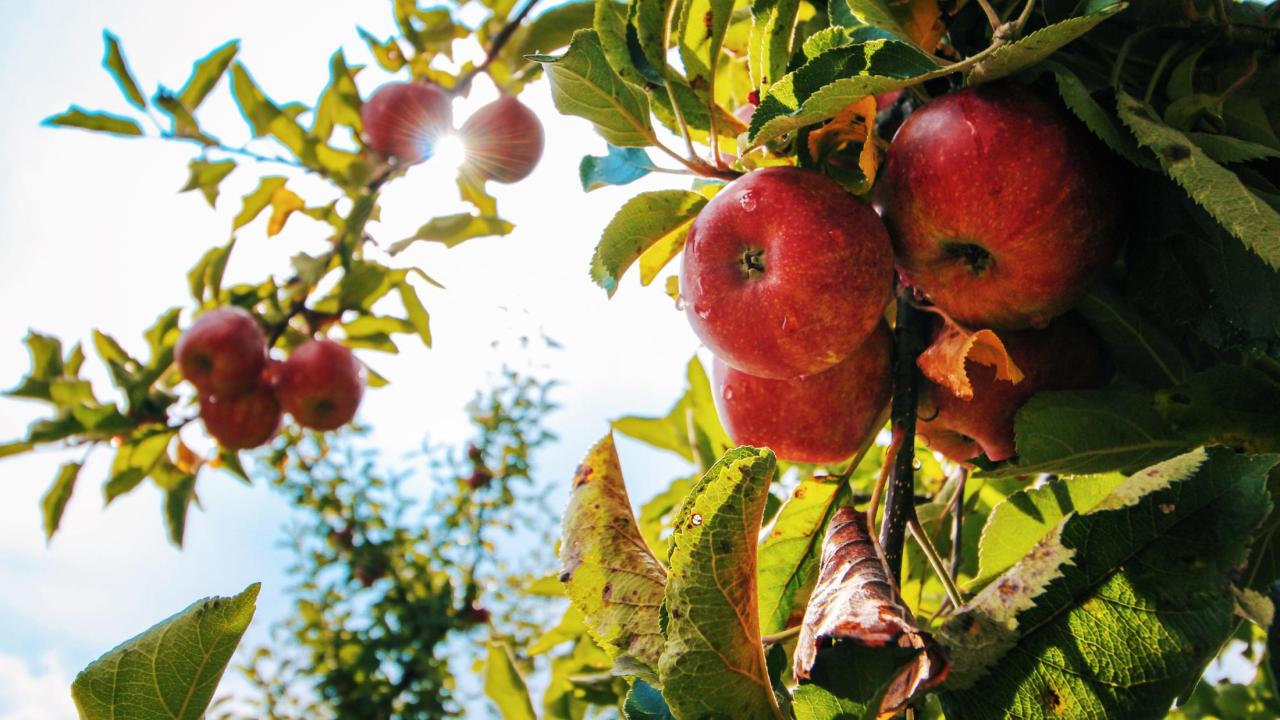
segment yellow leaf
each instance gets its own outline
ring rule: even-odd
[[[272,210],[268,223],[267,234],[273,236],[279,233],[283,228],[289,216],[295,211],[302,209],[306,205],[301,197],[285,187],[281,186],[272,193],[270,203]]]
[[[996,379],[1017,383],[1023,379],[1023,373],[1010,356],[1003,343],[993,330],[986,329],[971,331],[951,321],[946,321],[930,346],[919,356],[917,364],[925,376],[932,381],[947,388],[960,399],[971,399],[974,393],[966,368],[967,360],[994,367]]]

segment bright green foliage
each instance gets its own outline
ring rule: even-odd
[[[836,509],[849,502],[848,486],[839,482],[836,478],[824,477],[804,480],[793,490],[789,499],[781,508],[758,552],[758,582],[760,625],[761,634],[783,632],[794,613],[801,612],[817,578],[821,550],[820,546],[828,524]]]
[[[707,198],[699,193],[679,190],[665,190],[639,194],[627,202],[605,229],[591,264],[591,278],[612,296],[623,274],[635,261],[640,260],[649,249],[672,238],[670,242],[678,248],[683,246],[684,237],[692,220],[707,202]]]
[[[653,144],[654,139],[647,100],[643,92],[625,83],[611,68],[604,56],[599,37],[594,31],[582,30],[575,34],[566,54],[558,57],[537,55],[533,58],[543,65],[550,82],[553,101],[560,112],[588,119],[606,141],[618,147],[643,147]]]
[[[535,715],[525,682],[516,666],[509,647],[505,643],[491,641],[488,646],[488,657],[485,667],[485,678],[484,683],[485,693],[496,705],[503,720],[537,720]]]
[[[255,583],[235,597],[204,599],[112,650],[91,664],[75,678],[71,693],[83,720],[108,720],[125,717],[141,720],[198,720],[202,718],[230,658],[254,613],[259,586]]]
[[[668,557],[670,571],[663,606],[663,623],[666,642],[659,665],[663,694],[674,716],[683,720],[707,717],[756,718],[781,718],[766,669],[760,639],[756,577],[756,539],[776,462],[771,451],[742,447],[730,451],[714,464],[692,489],[676,519]]]

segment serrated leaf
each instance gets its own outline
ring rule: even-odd
[[[330,58],[330,79],[317,102],[312,123],[311,134],[323,141],[327,141],[331,137],[334,127],[338,125],[349,127],[358,136],[363,128],[361,114],[362,102],[355,83],[354,74],[348,66],[342,50],[337,50]],[[330,147],[322,158],[319,147],[317,160],[333,160],[339,156],[329,154]],[[336,172],[341,170],[340,163],[330,162]]]
[[[43,523],[46,540],[50,540],[59,527],[61,518],[66,506],[72,495],[77,477],[82,467],[81,463],[70,462],[61,465],[53,483],[41,500]]]
[[[968,84],[977,84],[992,81],[1020,71],[1048,57],[1077,38],[1092,30],[1095,26],[1127,7],[1126,2],[1111,2],[1091,9],[1086,14],[1068,19],[1049,25],[1015,41],[997,48],[993,53],[970,70],[967,77]]]
[[[1034,396],[1018,411],[1015,421],[1015,442],[1018,459],[987,473],[995,478],[1039,473],[1092,474],[1116,471],[1131,471],[1168,458],[1185,451],[1193,444],[1169,428],[1154,411],[1150,394],[1118,387],[1099,390],[1042,392]]]
[[[1280,213],[1248,189],[1235,174],[1213,161],[1184,134],[1160,122],[1146,105],[1125,93],[1119,93],[1117,101],[1120,118],[1132,131],[1140,144],[1154,151],[1162,168],[1177,183],[1222,226],[1274,269],[1280,269]]]
[[[57,126],[78,128],[124,136],[140,136],[144,134],[137,122],[131,119],[105,112],[86,111],[76,106],[71,106],[66,112],[46,118],[41,124],[51,127]]]
[[[592,26],[596,33],[604,55],[609,65],[622,80],[639,88],[645,87],[648,82],[636,66],[631,54],[627,39],[629,31],[629,3],[612,0],[596,0]]]
[[[949,73],[930,57],[908,43],[894,40],[877,39],[832,49],[812,59],[771,86],[754,112],[749,130],[748,147],[754,148],[793,130],[831,118],[855,102],[869,95],[878,95]]]
[[[848,487],[833,477],[820,476],[803,480],[792,492],[790,497],[780,510],[758,551],[758,588],[761,635],[768,635],[780,632],[797,623],[796,612],[802,613],[818,575],[822,539],[831,518],[839,506],[848,501]]]
[[[942,703],[949,718],[986,718],[996,708],[1021,707],[1031,716],[1163,717],[1178,693],[1197,677],[1234,628],[1231,577],[1243,558],[1246,541],[1270,505],[1264,481],[1277,456],[1246,456],[1222,448],[1200,449],[1135,474],[1089,512],[1070,514],[1015,566],[993,582],[946,623],[943,638],[957,664]]]
[[[1141,315],[1120,296],[1104,286],[1095,286],[1077,308],[1108,347],[1112,357],[1123,374],[1152,388],[1158,388],[1182,382],[1191,374],[1192,368],[1183,354],[1156,326]]]
[[[527,55],[559,49],[569,44],[574,33],[580,29],[591,28],[595,9],[595,0],[571,0],[547,9],[525,23],[525,29],[518,42],[511,45],[515,52],[507,51],[511,58],[522,58]]]
[[[626,82],[614,72],[606,58],[595,30],[582,30],[574,34],[567,52],[559,57],[536,55],[530,58],[543,65],[551,85],[553,103],[561,113],[581,117],[591,121],[597,131],[610,144],[621,147],[643,147],[653,144],[653,129],[650,121],[648,100],[642,91]]]
[[[503,720],[536,720],[531,700],[524,680],[516,666],[509,647],[505,642],[491,641],[488,644],[488,656],[485,664],[484,685],[485,694],[496,705]]]
[[[651,247],[672,235],[679,235],[707,203],[707,198],[699,193],[680,190],[663,190],[643,193],[626,202],[606,227],[596,248],[591,265],[591,277],[595,283],[605,289],[610,297],[617,291],[618,283],[625,271]]]
[[[795,25],[800,4],[798,0],[757,0],[751,3],[752,23],[748,43],[748,64],[752,83],[755,89],[763,92],[772,84],[784,76],[792,55],[792,45]],[[832,0],[832,5],[839,3],[847,9],[842,0]]]
[[[467,213],[460,213],[451,215],[436,217],[419,228],[413,236],[393,243],[387,251],[394,256],[419,241],[439,242],[449,248],[456,246],[467,240],[479,237],[508,235],[516,226],[505,220],[494,217],[482,217]]]
[[[1061,98],[1074,115],[1084,123],[1094,135],[1100,139],[1114,152],[1138,167],[1155,170],[1159,167],[1149,154],[1141,150],[1130,133],[1125,130],[1113,113],[1107,110],[1093,98],[1084,84],[1072,73],[1064,68],[1055,68],[1058,91]]]
[[[669,547],[669,574],[663,605],[665,644],[658,666],[664,697],[676,718],[718,716],[746,720],[761,718],[783,719],[772,689],[761,642],[756,584],[756,540],[777,461],[769,450],[740,447],[726,453],[695,485],[677,517]]]
[[[199,190],[211,207],[215,207],[219,191],[219,183],[236,168],[236,164],[233,160],[211,161],[201,158],[197,158],[189,161],[189,179],[179,192],[187,192],[193,190]]]
[[[572,493],[565,513],[560,554],[562,569],[561,579],[571,602],[584,616],[592,637],[614,656],[624,656],[655,674],[664,640],[658,629],[658,618],[668,574],[643,539],[635,523],[612,436],[607,435],[588,452],[575,474]]]
[[[1119,473],[1102,475],[1087,475],[1052,479],[1044,484],[1017,491],[993,508],[984,525],[978,549],[979,571],[970,584],[973,588],[980,588],[1011,567],[1026,554],[1070,513],[1087,513],[1128,479]]]
[[[625,185],[647,175],[656,168],[645,151],[639,148],[619,148],[609,145],[606,156],[583,156],[579,166],[579,176],[584,192],[611,185],[618,186]]]
[[[1154,403],[1156,410],[1170,427],[1197,443],[1216,443],[1253,453],[1280,452],[1280,386],[1265,373],[1257,369],[1231,365],[1220,365],[1190,376],[1182,385],[1157,392]]]
[[[71,694],[82,720],[112,720],[118,718],[171,718],[175,720],[198,720],[203,717],[225,668],[253,615],[260,584],[254,583],[237,596],[202,600],[117,647],[89,665],[73,680]]]
[[[1280,158],[1280,151],[1264,145],[1228,135],[1193,131],[1185,133],[1186,137],[1196,144],[1211,158],[1217,162],[1226,164],[1248,162],[1271,158]]]
[[[250,223],[270,204],[274,193],[285,185],[286,178],[278,176],[267,176],[260,179],[257,188],[242,197],[242,208],[233,221],[233,231]]]
[[[146,110],[146,101],[135,80],[128,66],[122,51],[118,38],[108,31],[104,30],[103,35],[105,49],[102,64],[113,77],[122,93],[131,105],[140,110]]]
[[[218,83],[239,51],[239,40],[234,40],[221,45],[194,63],[189,77],[178,94],[178,99],[187,110],[194,112]]]

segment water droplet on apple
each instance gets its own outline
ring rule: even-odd
[[[794,332],[798,327],[797,321],[789,314],[784,314],[781,326],[781,330],[787,332]]]
[[[734,394],[733,390],[731,386],[726,386],[723,388],[722,395],[723,399],[727,402],[732,400]]]
[[[923,468],[923,464],[919,457],[914,457],[912,463],[912,468],[917,471]]]
[[[756,201],[751,191],[748,191],[743,193],[739,200],[740,206],[747,212],[753,212],[756,207]]]
[[[710,317],[711,313],[710,308],[703,306],[694,305],[694,311],[699,319],[706,320]]]
[[[678,296],[675,300],[675,307],[677,311],[684,311],[686,306],[683,296]]]

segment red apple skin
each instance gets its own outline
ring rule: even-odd
[[[729,366],[760,378],[785,379],[821,372],[849,356],[878,325],[890,297],[893,274],[892,247],[885,229],[876,214],[834,181],[815,172],[789,167],[772,167],[751,172],[726,187],[707,204],[690,227],[681,264],[680,288],[689,322],[698,338]]]
[[[930,448],[957,462],[966,462],[984,453],[992,461],[1007,460],[1015,455],[1014,425],[1016,413],[1028,399],[1040,391],[1082,389],[1102,386],[1111,378],[1112,367],[1100,339],[1082,320],[1073,314],[1056,319],[1048,328],[998,333],[1010,356],[1026,376],[1018,384],[996,379],[993,367],[966,361],[966,367],[974,392],[973,400],[960,399],[945,388],[930,383],[926,389],[931,401],[923,404],[916,432]]]
[[[250,391],[228,396],[204,395],[200,397],[200,415],[207,432],[226,448],[236,450],[251,449],[265,444],[273,438],[281,427],[283,415],[279,404],[269,384],[262,382]]]
[[[261,328],[251,314],[237,307],[223,307],[205,313],[180,337],[175,349],[175,359],[183,375],[201,394],[232,395],[248,391],[256,385],[266,363],[266,340]]]
[[[449,94],[435,85],[422,82],[392,82],[379,87],[363,105],[361,115],[365,139],[369,148],[382,155],[395,158],[404,163],[416,163],[427,159],[433,154],[435,141],[452,130],[452,106]]]
[[[312,429],[325,431],[337,429],[353,419],[361,401],[365,385],[364,368],[349,349],[338,343],[328,339],[310,341],[296,348],[288,359],[279,365],[274,374],[275,391],[281,405],[299,424]]]
[[[1095,277],[1113,260],[1120,246],[1119,212],[1122,201],[1109,158],[1085,129],[1027,90],[1010,83],[975,87],[944,95],[911,114],[894,137],[876,190],[875,203],[890,230],[901,276],[959,323],[979,328],[1016,329],[1042,327],[1075,305]]]
[[[722,421],[734,443],[771,448],[781,460],[833,465],[849,458],[882,422],[891,394],[891,334],[883,322],[844,361],[820,373],[784,380],[755,377],[732,368],[717,357],[712,368],[716,404]]]
[[[525,179],[538,164],[544,149],[544,132],[537,115],[515,97],[505,96],[480,108],[465,121],[460,132],[466,151],[465,169],[477,174],[482,178],[501,183],[513,183]]]

